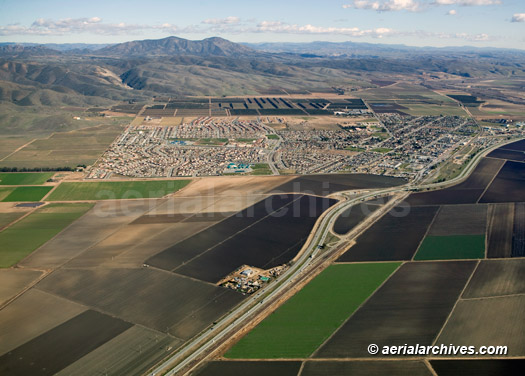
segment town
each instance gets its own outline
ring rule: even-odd
[[[480,137],[480,130],[474,120],[456,116],[406,116],[394,113],[382,113],[361,122],[346,123],[338,117],[333,117],[335,125],[328,129],[309,125],[301,129],[288,127],[289,117],[259,117],[253,118],[225,117],[201,117],[178,125],[164,126],[156,124],[148,124],[148,117],[141,125],[130,125],[115,141],[96,164],[88,170],[88,179],[103,179],[121,175],[144,178],[155,177],[208,176],[257,173],[255,166],[263,166],[263,174],[301,174],[347,172],[369,173],[410,178],[427,174],[430,168],[440,162],[458,148],[472,142],[475,146],[484,147],[493,142],[494,132],[484,129],[485,137]],[[510,129],[498,131],[502,135],[509,135]]]

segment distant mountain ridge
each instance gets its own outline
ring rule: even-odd
[[[39,45],[34,45],[26,46],[18,44],[0,44],[0,56],[6,56],[13,57],[24,58],[32,56],[53,56],[60,55],[62,52]]]
[[[166,38],[154,40],[144,40],[127,42],[109,46],[93,52],[98,55],[121,56],[181,56],[185,55],[198,56],[219,56],[230,57],[254,55],[258,53],[250,48],[227,40],[219,37],[214,37],[196,41],[171,36]]]

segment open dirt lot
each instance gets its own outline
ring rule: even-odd
[[[251,176],[227,176],[223,177],[212,177],[196,179],[181,192],[176,197],[193,197],[212,196],[235,197],[236,199],[240,197],[267,193],[274,188],[293,179],[293,177],[287,176],[269,176],[265,177]]]

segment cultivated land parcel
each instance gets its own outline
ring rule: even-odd
[[[255,358],[304,358],[310,356],[373,292],[401,263],[378,263],[376,264],[343,264],[330,266],[281,307],[262,322],[224,355],[228,358],[250,359]]]
[[[136,181],[114,182],[83,182],[79,183],[71,182],[62,183],[53,191],[49,198],[50,201],[69,201],[119,199],[131,199],[154,198],[160,197],[176,191],[187,185],[191,181],[187,180],[172,180],[168,181],[164,180],[162,181]]]
[[[61,231],[91,208],[93,204],[79,204],[51,204],[43,207],[28,216],[0,233],[0,267],[8,267],[13,265],[28,255]]]

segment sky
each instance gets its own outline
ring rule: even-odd
[[[0,0],[0,42],[63,43],[118,43],[132,40],[157,39],[172,35],[195,40],[218,36],[237,42],[301,42],[324,41],[340,42],[345,41],[439,47],[450,46],[466,46],[516,48],[525,50],[525,0],[295,0],[266,0],[262,1],[238,0],[147,1],[121,0],[112,1],[88,0],[81,1],[45,0]]]

